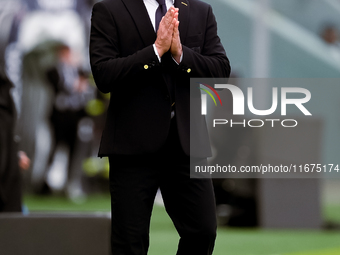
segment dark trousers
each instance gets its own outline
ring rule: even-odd
[[[189,169],[190,158],[182,151],[178,137],[175,120],[173,120],[167,141],[161,150],[154,154],[133,156],[113,155],[109,157],[110,163],[110,184],[112,215],[112,238],[111,242],[113,255],[147,255],[149,243],[149,233],[150,219],[156,192],[160,187],[166,210],[173,222],[180,236],[177,255],[207,255],[212,254],[216,235],[216,224],[215,203],[212,183],[210,179],[191,179]],[[201,165],[206,163],[206,159],[199,159]]]

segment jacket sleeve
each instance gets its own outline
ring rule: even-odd
[[[207,25],[205,33],[204,45],[202,51],[199,53],[183,45],[183,57],[182,61],[178,67],[180,71],[185,73],[191,77],[229,77],[231,70],[230,64],[223,47],[217,34],[217,24],[211,6],[209,8],[207,18]]]
[[[159,62],[152,45],[150,45],[128,56],[123,57],[120,51],[119,41],[119,37],[114,19],[109,11],[103,2],[100,2],[94,5],[92,12],[90,42],[90,62],[93,75],[98,89],[104,93],[108,93],[114,89],[115,84],[119,83],[128,77],[132,77],[142,71],[145,67],[145,63],[152,63],[152,65],[159,65]]]

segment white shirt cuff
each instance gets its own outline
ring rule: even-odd
[[[156,47],[154,43],[153,45],[154,51],[159,61],[160,63],[161,61],[161,59],[159,55]],[[183,51],[182,54],[180,58],[180,63],[182,61],[183,57]],[[177,62],[172,56],[173,61],[174,60],[177,65],[181,64],[179,63],[177,63]]]
[[[172,58],[178,66],[182,61],[183,55],[183,51],[180,58],[180,63],[177,62],[173,57],[172,55]]]
[[[153,45],[154,51],[159,61],[160,62],[161,62],[161,58],[160,58],[156,47],[154,43]]]

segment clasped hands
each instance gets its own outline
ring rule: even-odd
[[[180,41],[179,30],[178,11],[179,9],[171,6],[160,22],[159,27],[157,33],[157,37],[155,45],[160,58],[165,53],[170,50],[172,57],[177,61],[175,62],[180,63],[180,59],[182,55],[182,45]]]

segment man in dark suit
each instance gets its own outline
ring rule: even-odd
[[[112,209],[112,252],[116,255],[128,255],[147,254],[149,242],[149,225],[154,198],[158,188],[161,189],[166,209],[181,237],[177,254],[212,254],[216,233],[216,221],[214,195],[211,180],[190,178],[189,166],[190,157],[206,165],[206,157],[210,156],[209,142],[204,117],[200,119],[194,135],[190,133],[190,77],[229,77],[230,66],[223,47],[217,34],[217,26],[211,7],[206,3],[194,0],[105,0],[93,6],[90,47],[91,68],[97,87],[104,93],[111,92],[111,97],[99,152],[99,156],[108,156],[110,163],[110,185]],[[160,22],[160,13],[164,15]]]

